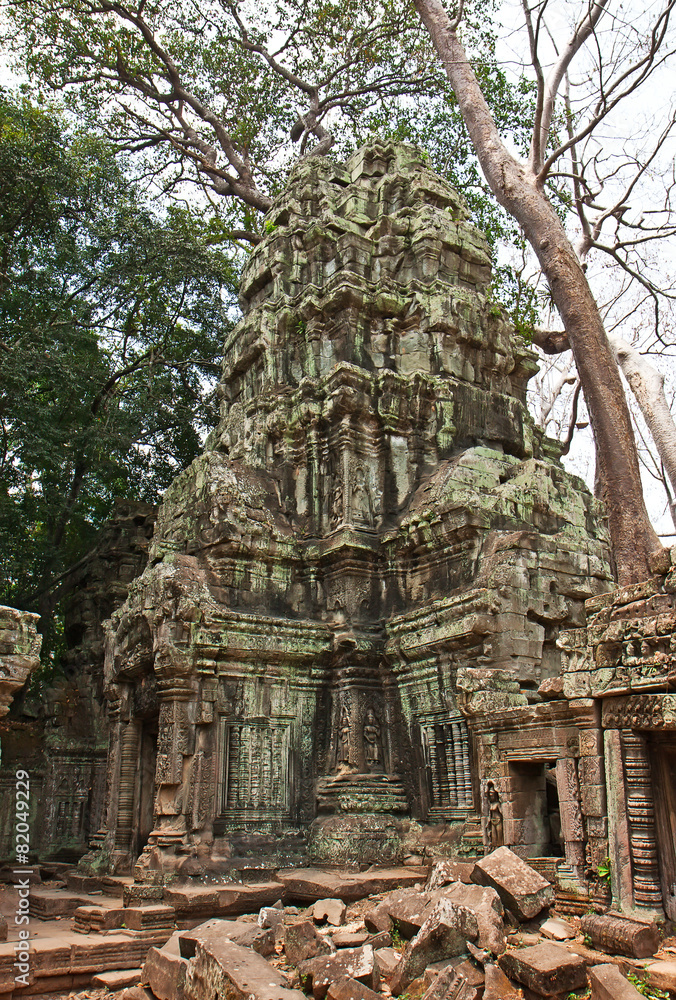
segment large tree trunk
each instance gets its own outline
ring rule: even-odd
[[[664,392],[664,376],[651,365],[635,348],[619,337],[610,337],[609,342],[615,353],[618,364],[632,391],[655,444],[661,461],[672,488],[672,492],[676,496],[676,425]],[[672,517],[674,511],[672,502]]]
[[[444,9],[439,0],[414,0],[415,6],[432,39],[452,86],[483,171],[496,198],[517,221],[538,257],[566,331],[580,377],[596,443],[597,481],[608,512],[610,534],[619,583],[628,584],[647,578],[660,567],[663,549],[646,512],[631,420],[619,373],[596,303],[575,252],[558,217],[533,172],[513,158],[503,144],[466,54]]]

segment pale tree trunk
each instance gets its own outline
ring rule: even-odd
[[[618,368],[595,300],[575,252],[556,213],[533,170],[514,159],[504,146],[480,87],[450,19],[439,0],[413,0],[445,68],[476,153],[494,196],[520,225],[539,260],[565,328],[583,388],[596,445],[598,491],[607,508],[612,547],[620,584],[628,584],[645,579],[663,567],[664,551],[646,512],[631,420]]]
[[[676,495],[676,424],[664,392],[664,376],[658,371],[633,347],[621,338],[612,336],[608,339],[615,353],[618,364],[636,399],[637,403],[655,444],[661,461],[672,488],[672,493]],[[674,507],[672,502],[672,518],[674,515]]]

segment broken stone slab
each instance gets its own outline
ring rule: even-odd
[[[142,973],[142,982],[148,984],[157,1000],[183,1000],[185,980],[188,964],[188,960],[180,955],[180,947],[179,936],[176,932],[163,947],[150,949]]]
[[[363,944],[368,943],[375,949],[375,945],[373,940],[367,931],[337,931],[330,937],[336,948],[351,947],[359,947]],[[391,945],[391,937],[389,942]]]
[[[472,881],[477,884],[494,888],[500,896],[505,907],[514,912],[520,920],[530,920],[552,903],[554,896],[554,888],[547,880],[507,847],[499,847],[475,864],[472,873]]]
[[[395,900],[385,904],[395,928],[402,937],[408,940],[417,934],[424,923],[433,901],[430,895],[416,891],[408,891]]]
[[[302,921],[287,925],[285,932],[284,949],[288,964],[299,965],[306,960],[331,953],[331,946],[327,939],[318,934],[313,923],[309,921]]]
[[[449,860],[442,860],[435,864],[425,886],[425,891],[430,892],[441,887],[457,881],[465,883],[470,883],[473,864],[464,862],[457,862]]]
[[[392,946],[392,938],[389,931],[383,931],[376,933],[369,937],[368,942],[376,951],[383,948]]]
[[[588,971],[589,980],[591,987],[591,1000],[640,1000],[641,995],[638,991],[622,974],[617,966],[613,964],[592,966]]]
[[[440,973],[425,993],[422,1000],[479,1000],[483,993],[483,989],[472,986],[462,974],[456,969],[451,967]]]
[[[107,988],[111,993],[132,986],[139,985],[142,974],[141,968],[127,970],[113,970],[96,974],[92,978],[92,985]]]
[[[653,956],[659,948],[659,930],[654,922],[641,921],[607,914],[587,914],[581,918],[581,930],[590,937],[594,948],[614,954],[620,954],[639,959]]]
[[[523,1000],[524,995],[522,991],[510,981],[504,973],[498,966],[488,963],[485,967],[485,979],[483,1000]]]
[[[71,917],[79,907],[91,904],[91,900],[80,895],[76,895],[56,889],[31,888],[29,897],[30,915],[38,919],[49,920],[59,917]]]
[[[337,898],[348,904],[367,897],[405,887],[411,887],[427,880],[428,874],[428,867],[414,868],[408,867],[378,869],[374,871],[341,873],[329,872],[311,868],[278,871],[277,878],[284,885],[287,899],[303,903],[310,903],[327,898]]]
[[[259,912],[257,919],[258,926],[262,928],[273,928],[284,922],[284,912],[283,908],[273,906],[271,907],[262,907]]]
[[[541,996],[548,997],[578,989],[586,984],[585,962],[558,945],[548,942],[530,947],[509,951],[500,957],[499,964],[506,975]]]
[[[312,908],[313,918],[316,923],[328,923],[334,926],[340,926],[345,923],[346,905],[341,899],[323,899],[314,903]]]
[[[230,998],[234,1000],[305,1000],[304,994],[289,987],[288,980],[261,956],[251,950],[226,939],[196,940],[195,956],[188,963],[184,991],[185,1000],[204,1000],[215,997]]]
[[[570,940],[574,939],[577,935],[576,929],[568,922],[558,917],[550,917],[541,926],[540,931],[543,936],[551,940],[560,941]]]
[[[439,898],[439,894],[457,904],[464,906],[475,914],[479,931],[477,942],[478,946],[491,952],[495,955],[500,955],[505,951],[506,941],[503,916],[504,912],[503,904],[497,891],[493,887],[466,884],[457,881],[435,892],[435,898]]]
[[[191,958],[195,953],[197,942],[223,939],[227,939],[243,947],[248,947],[264,957],[271,955],[275,952],[275,945],[276,941],[274,928],[260,928],[258,924],[244,921],[232,921],[216,918],[205,922],[189,930],[178,932],[180,952],[185,958]]]
[[[394,975],[401,959],[401,954],[391,947],[379,949],[377,956],[379,971],[381,978],[385,981],[389,983]]]
[[[649,964],[645,970],[645,977],[648,981],[650,985],[654,986],[662,990],[666,990],[672,993],[676,993],[676,962],[670,961],[657,961]]]
[[[403,992],[412,981],[422,974],[430,963],[461,954],[467,950],[466,945],[468,939],[476,940],[478,936],[478,925],[476,916],[471,910],[448,899],[441,899],[435,905],[417,934],[407,945],[395,974],[390,984],[392,993],[397,996]]]
[[[237,916],[258,911],[262,906],[271,906],[278,901],[284,890],[278,882],[249,884],[239,883],[226,883],[209,886],[195,886],[165,887],[163,891],[163,899],[166,904],[173,906],[179,919],[206,917],[220,917]]]
[[[327,1000],[382,1000],[382,995],[373,991],[362,983],[349,977],[344,976],[332,983],[327,994]]]
[[[332,983],[343,977],[353,979],[376,991],[380,984],[379,963],[371,946],[366,945],[358,949],[344,949],[327,958],[314,958],[302,963],[298,970],[302,981],[307,989],[311,989],[314,1000],[325,1000]]]

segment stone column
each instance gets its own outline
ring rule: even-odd
[[[186,759],[193,756],[195,748],[195,727],[189,718],[188,703],[194,699],[194,685],[189,681],[178,678],[166,678],[159,682],[160,707],[156,777],[155,827],[150,835],[149,843],[175,851],[180,846],[187,847],[189,821],[185,811],[190,808],[190,777],[189,768],[185,768]]]
[[[119,779],[116,829],[115,834],[115,851],[131,860],[131,856],[137,792],[137,776],[138,772],[141,728],[140,723],[135,720],[131,720],[122,725],[119,743]]]
[[[650,764],[646,741],[641,734],[631,730],[622,730],[622,745],[627,793],[627,816],[629,827],[631,853],[633,866],[634,900],[636,906],[660,910],[662,906],[662,895],[658,868],[654,808],[652,793]]]

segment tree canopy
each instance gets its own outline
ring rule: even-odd
[[[649,574],[660,547],[646,515],[628,411],[603,319],[620,322],[626,293],[654,302],[657,338],[660,303],[674,296],[648,263],[650,242],[676,233],[670,201],[674,180],[659,173],[658,163],[675,126],[668,108],[657,128],[630,103],[655,79],[674,52],[671,17],[676,0],[651,0],[624,15],[611,0],[544,0],[507,3],[459,0],[452,10],[437,0],[400,4],[387,0],[348,0],[340,5],[322,0],[167,0],[5,0],[6,39],[36,93],[47,87],[93,132],[133,163],[136,176],[174,200],[181,190],[200,189],[232,241],[256,243],[261,237],[261,219],[297,157],[329,152],[340,157],[372,135],[415,140],[430,152],[434,165],[465,192],[477,219],[494,241],[505,238],[527,258],[523,267],[498,259],[498,290],[521,330],[537,336],[537,308],[543,287],[528,280],[536,257],[565,328],[561,336],[539,338],[548,351],[572,347],[597,443],[599,489],[607,503],[620,576],[625,582]],[[590,285],[589,264],[603,254],[623,276],[609,306]],[[499,59],[495,29],[504,14],[507,23]],[[651,206],[641,213],[633,207],[639,194],[648,196]],[[631,108],[633,135],[625,131],[627,107]],[[505,54],[508,35],[515,59]]]
[[[157,212],[132,181],[106,141],[69,126],[62,113],[6,94],[0,96],[0,575],[3,602],[35,609],[52,581],[86,551],[117,496],[155,502],[178,470],[191,461],[216,417],[213,389],[220,368],[218,361],[237,282],[231,254],[223,252],[218,225],[181,206]]]

